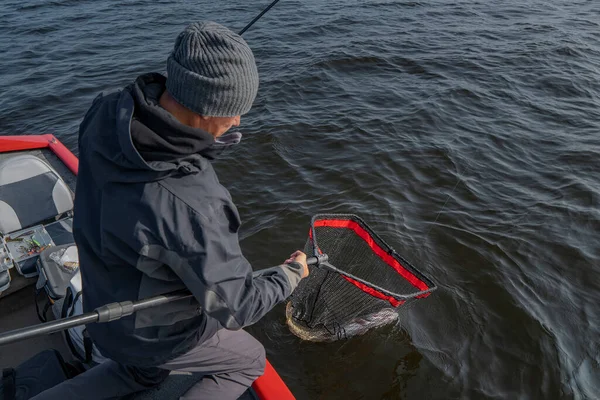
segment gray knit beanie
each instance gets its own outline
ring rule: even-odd
[[[243,38],[222,25],[212,22],[191,23],[177,38],[173,51],[167,61],[167,90],[179,103],[197,114],[208,116],[230,117],[245,114],[249,111],[256,96],[259,82],[258,73],[253,53]]]

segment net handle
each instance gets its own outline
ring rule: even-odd
[[[32,326],[0,333],[0,346],[65,330],[70,328],[93,323],[102,323],[117,320],[130,315],[138,311],[163,305],[171,302],[193,297],[193,296],[188,290],[182,290],[135,301],[126,301],[107,304],[87,313]],[[327,255],[321,255],[318,257],[311,257],[307,259],[307,265],[313,266],[317,266],[327,261]]]
[[[400,294],[392,292],[372,283],[366,281],[349,273],[340,270],[326,261],[322,261],[317,263],[316,265],[341,275],[349,278],[386,295],[394,298],[398,300],[406,300],[421,296],[432,292],[438,288],[434,285],[425,290],[423,290],[409,294]],[[316,258],[315,256],[310,258]]]

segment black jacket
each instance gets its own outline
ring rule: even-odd
[[[80,126],[79,141],[80,161],[75,200],[74,233],[79,252],[83,282],[83,301],[85,313],[110,302],[140,299],[185,288],[193,292],[194,298],[143,311],[117,321],[88,325],[89,334],[103,355],[121,363],[138,366],[157,366],[186,352],[200,341],[206,340],[220,328],[240,329],[256,322],[277,304],[289,296],[301,278],[301,265],[294,263],[254,272],[241,252],[238,239],[240,218],[228,192],[219,182],[210,162],[217,147],[212,136],[206,132],[182,125],[156,103],[164,88],[165,78],[157,74],[147,74],[137,79],[136,83],[118,92],[97,97]]]

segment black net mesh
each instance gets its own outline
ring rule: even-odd
[[[357,216],[339,215],[324,215],[313,218],[314,241],[310,237],[305,246],[306,255],[312,255],[321,252],[329,256],[329,263],[340,270],[400,296],[392,296],[356,282],[351,282],[342,275],[322,267],[311,268],[309,277],[301,281],[294,293],[287,308],[288,324],[294,333],[305,339],[319,341],[334,340],[363,333],[367,330],[393,322],[397,319],[396,308],[413,298],[402,298],[417,292],[435,287],[432,282],[421,274],[405,260],[399,256],[362,221]],[[318,249],[313,245],[316,240]]]

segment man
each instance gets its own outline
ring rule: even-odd
[[[210,162],[222,148],[239,141],[240,134],[226,134],[230,127],[239,125],[241,116],[250,110],[258,89],[258,74],[252,51],[240,36],[215,22],[192,23],[178,37],[167,63],[168,79],[158,74],[143,75],[122,91],[96,98],[81,125],[79,140],[80,163],[75,202],[74,233],[79,252],[83,282],[83,303],[86,312],[110,302],[140,299],[185,288],[191,291],[195,298],[143,311],[117,321],[88,325],[87,330],[100,352],[111,360],[43,394],[38,398],[85,399],[115,398],[156,385],[172,370],[202,373],[205,377],[186,393],[185,399],[236,399],[263,373],[265,362],[264,347],[241,328],[256,322],[277,304],[289,296],[302,278],[308,275],[305,255],[298,250],[281,266],[254,272],[241,252],[238,240],[239,216],[228,192],[219,182]]]

